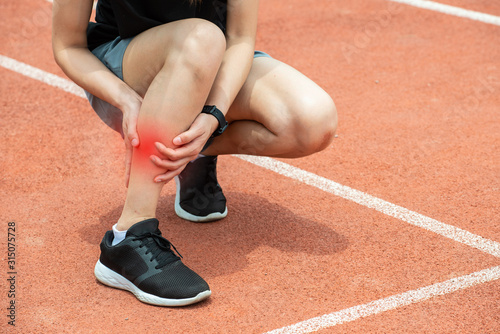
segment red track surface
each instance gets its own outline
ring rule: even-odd
[[[7,325],[7,282],[1,283],[1,332],[35,333],[260,333],[500,265],[500,259],[471,247],[233,157],[221,157],[219,167],[220,182],[229,200],[229,217],[213,224],[192,224],[176,217],[173,208],[175,185],[166,185],[158,213],[163,232],[185,256],[185,262],[208,281],[214,294],[207,302],[179,309],[154,307],[138,302],[132,294],[99,285],[92,274],[102,236],[119,217],[125,194],[123,183],[123,143],[92,112],[86,100],[0,66],[0,184],[2,277],[7,277],[7,222],[16,222],[16,312],[16,328]],[[500,188],[500,27],[386,1],[268,0],[261,3],[258,48],[298,68],[323,86],[336,100],[340,122],[338,137],[328,150],[307,158],[284,162],[496,242],[500,242],[499,206]],[[323,333],[500,333],[500,282],[493,281],[319,331]],[[40,0],[0,3],[0,54],[63,77],[61,70],[53,62],[50,43],[50,3]],[[500,16],[500,3],[494,1],[448,0],[443,3]]]

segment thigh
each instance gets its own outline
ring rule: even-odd
[[[332,103],[330,96],[314,82],[303,74],[290,66],[273,58],[265,57],[260,57],[253,60],[253,64],[247,79],[228,112],[227,117],[229,122],[240,120],[253,120],[262,124],[275,134],[279,132],[291,122],[307,117],[315,117],[314,108],[319,105]]]
[[[184,61],[187,51],[193,48],[193,44],[200,43],[210,43],[219,45],[218,40],[224,40],[222,31],[215,25],[208,21],[200,19],[186,19],[176,21],[152,28],[134,37],[125,51],[123,59],[123,78],[125,82],[139,94],[144,97],[145,94],[154,78],[163,67],[168,59],[174,61]]]

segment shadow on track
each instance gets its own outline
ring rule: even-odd
[[[174,195],[161,196],[158,208],[157,216],[160,221],[160,227],[162,234],[176,246],[184,257],[184,262],[201,273],[207,279],[230,274],[244,269],[248,264],[248,255],[260,247],[268,247],[289,253],[302,253],[316,255],[329,255],[340,252],[346,249],[349,243],[346,238],[325,225],[310,219],[298,216],[287,208],[271,202],[259,196],[230,192],[227,195],[229,213],[227,217],[219,221],[208,223],[193,223],[182,219],[176,216],[173,209]],[[122,207],[118,207],[99,218],[100,224],[83,227],[80,231],[81,236],[84,241],[98,246],[103,235],[120,216]],[[272,263],[272,258],[265,260],[268,265]]]

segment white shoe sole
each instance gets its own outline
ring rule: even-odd
[[[207,298],[211,295],[211,291],[207,290],[200,293],[195,297],[183,299],[171,299],[159,297],[145,292],[140,289],[127,279],[104,265],[98,260],[95,266],[94,272],[97,279],[100,282],[111,287],[126,290],[133,293],[139,300],[145,303],[161,306],[183,306],[193,304],[201,301]]]
[[[226,217],[228,213],[227,205],[223,213],[217,212],[212,213],[206,216],[196,216],[184,210],[180,205],[180,182],[177,176],[175,178],[176,187],[175,208],[176,214],[181,218],[194,222],[208,222],[212,221],[219,220]]]

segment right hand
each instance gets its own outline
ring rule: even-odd
[[[125,174],[125,184],[128,188],[132,159],[133,148],[139,146],[139,137],[137,131],[137,124],[139,113],[142,103],[142,99],[138,94],[132,101],[122,108],[123,116],[122,126],[123,130],[125,147],[126,147],[126,154],[125,165],[126,169]]]
[[[166,171],[163,175],[157,175],[154,179],[155,182],[167,182],[178,174],[180,174],[189,162],[195,159],[202,150],[207,141],[218,126],[218,121],[211,115],[200,113],[187,131],[180,134],[173,139],[172,143],[174,147],[170,148],[159,142],[154,143],[160,155],[152,155],[150,158],[156,166]]]

